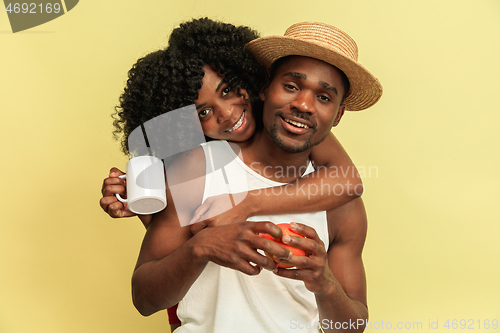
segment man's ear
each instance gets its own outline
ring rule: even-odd
[[[339,123],[344,113],[345,109],[345,105],[342,104],[340,107],[333,124],[333,127],[337,126]]]
[[[266,84],[260,91],[259,96],[260,100],[265,101],[267,93],[268,87],[270,85]]]

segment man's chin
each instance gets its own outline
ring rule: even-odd
[[[310,140],[308,139],[299,140],[292,138],[286,136],[281,133],[278,133],[278,129],[276,125],[270,128],[268,132],[274,144],[279,148],[284,151],[288,153],[301,153],[307,150],[312,147]]]
[[[275,145],[282,150],[288,153],[301,153],[309,149],[311,146],[309,141],[303,142],[291,143],[276,137],[272,137]]]

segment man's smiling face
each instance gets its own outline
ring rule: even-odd
[[[264,101],[263,119],[265,128],[276,145],[283,150],[290,153],[297,153],[305,151],[320,143],[325,138],[332,127],[337,125],[344,111],[344,107],[341,103],[344,92],[342,81],[342,72],[333,66],[317,59],[299,56],[294,56],[285,61],[276,71],[272,80],[267,88],[261,93],[261,97]]]

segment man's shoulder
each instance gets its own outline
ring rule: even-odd
[[[171,214],[176,216],[181,226],[187,225],[192,217],[195,210],[202,203],[205,181],[205,155],[201,146],[182,153],[171,163],[166,172],[167,184],[167,201],[171,202],[166,207],[170,208]],[[175,205],[175,212],[171,209]]]
[[[187,180],[196,178],[201,177],[205,175],[206,164],[205,159],[205,155],[202,147],[200,146],[178,154],[173,162],[169,166],[166,171],[167,173],[167,180],[170,186]]]
[[[354,240],[364,242],[367,230],[367,217],[363,201],[361,197],[359,197],[339,207],[327,211],[327,217],[329,233],[331,236],[330,242],[346,242]]]

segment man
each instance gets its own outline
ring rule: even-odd
[[[225,193],[236,193],[247,187],[251,189],[271,187],[296,180],[298,170],[313,171],[308,157],[312,146],[320,143],[340,120],[345,110],[361,110],[373,105],[381,96],[382,89],[377,80],[357,62],[357,48],[351,38],[336,28],[318,23],[300,23],[289,28],[283,37],[264,37],[248,44],[248,49],[267,67],[274,63],[269,83],[262,92],[264,129],[256,133],[252,139],[232,147],[226,141],[214,141],[181,157],[171,165],[167,173],[169,203],[174,193],[176,203],[155,216],[146,234],[132,282],[134,303],[143,316],[171,306],[180,301],[178,314],[183,323],[178,332],[287,332],[291,330],[317,332],[320,327],[326,332],[340,329],[363,330],[367,316],[365,275],[361,256],[366,234],[366,217],[361,199],[357,199],[339,208],[326,212],[264,216],[255,217],[248,221],[206,228],[193,235],[188,227],[181,227],[179,220],[189,220],[200,203],[208,197]],[[308,256],[292,256],[287,249],[270,240],[260,237],[258,233],[267,233],[289,245],[305,250]],[[306,238],[284,236],[275,223],[291,222],[291,228]],[[271,258],[293,265],[296,269],[279,269]],[[213,168],[214,163],[221,159],[231,161],[222,168]],[[270,257],[266,257],[259,250],[267,252]]]

